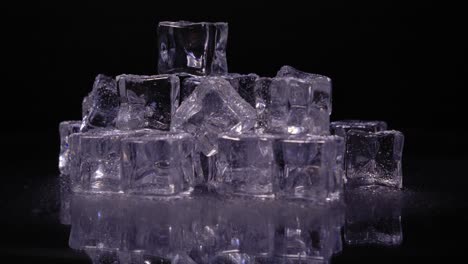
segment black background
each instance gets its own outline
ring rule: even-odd
[[[35,189],[38,183],[48,183],[57,177],[57,157],[59,148],[58,123],[64,120],[78,120],[81,116],[81,99],[90,91],[95,76],[99,73],[117,75],[122,73],[157,74],[156,25],[161,20],[223,21],[229,22],[228,60],[230,72],[248,73],[253,72],[263,76],[274,76],[281,66],[287,64],[304,71],[327,75],[333,79],[333,119],[374,119],[387,121],[390,127],[405,133],[404,184],[409,191],[437,194],[439,205],[436,213],[419,214],[412,220],[415,225],[423,223],[424,228],[406,231],[418,238],[408,250],[357,251],[349,260],[359,260],[355,256],[367,255],[370,260],[378,260],[382,256],[411,260],[432,255],[440,256],[460,254],[466,232],[463,222],[468,219],[463,198],[468,181],[466,170],[467,159],[466,98],[463,92],[467,87],[467,17],[464,8],[453,6],[441,6],[428,2],[401,4],[385,1],[378,4],[328,4],[312,2],[307,5],[290,2],[272,3],[193,3],[189,5],[154,1],[151,5],[83,4],[76,6],[63,6],[48,4],[4,7],[2,19],[2,62],[3,66],[1,115],[2,185],[2,204],[16,212],[3,221],[14,226],[4,237],[1,253],[10,256],[26,255],[33,259],[48,259],[47,253],[37,249],[54,245],[66,246],[64,227],[50,228],[40,232],[41,224],[29,214],[36,214],[38,200],[51,200]],[[26,253],[28,248],[36,248],[36,253]],[[15,234],[22,229],[22,237]],[[451,230],[444,231],[448,224]]]

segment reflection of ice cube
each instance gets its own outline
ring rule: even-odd
[[[341,249],[341,229],[342,223],[339,221],[344,213],[341,208],[332,208],[312,206],[305,204],[296,204],[288,204],[283,207],[277,220],[275,231],[274,255],[279,260],[295,263],[314,263],[314,261],[327,263],[333,254],[339,253]]]
[[[124,225],[125,221],[125,214],[126,208],[121,199],[115,199],[111,197],[87,195],[73,195],[71,202],[71,230],[69,242],[70,247],[74,249],[97,248],[117,249],[122,248],[124,235],[126,226]]]
[[[228,23],[213,23],[201,22],[197,23],[185,21],[177,22],[160,22],[158,26],[158,38],[159,54],[158,69],[159,73],[175,73],[184,72],[197,75],[222,74],[227,73],[226,49],[228,32]]]
[[[402,207],[401,194],[398,190],[394,190],[384,187],[369,187],[367,188],[361,188],[357,190],[349,191],[345,195],[347,207],[346,210],[346,220],[344,236],[346,244],[352,245],[369,244],[388,246],[395,246],[401,244],[403,237],[401,223],[401,213]]]
[[[282,201],[240,200],[220,200],[203,197],[196,199],[148,199],[136,197],[112,196],[97,194],[73,196],[71,205],[72,217],[72,229],[70,237],[70,246],[75,249],[84,249],[94,260],[118,260],[122,263],[151,263],[171,260],[177,263],[256,263],[260,261],[268,261],[292,263],[310,263],[311,260],[327,262],[333,254],[339,251],[341,242],[339,238],[343,211],[339,208],[315,206],[309,203],[290,203]]]
[[[401,163],[404,137],[401,132],[395,131],[368,132],[357,130],[349,130],[346,136],[346,159],[345,157],[346,167],[347,187],[351,188],[360,186],[373,185],[381,185],[398,188],[402,188],[402,172]]]

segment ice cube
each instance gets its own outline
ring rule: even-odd
[[[256,106],[258,121],[256,126],[257,130],[261,133],[267,132],[272,133],[295,134],[304,134],[325,135],[329,134],[329,113],[326,104],[322,104],[323,95],[319,92],[316,84],[308,79],[299,79],[291,77],[279,77],[275,78],[261,78],[257,79],[255,88]]]
[[[253,107],[255,108],[255,82],[258,78],[258,75],[254,74],[246,74],[246,75],[234,73],[230,73],[225,75],[219,76],[221,77],[229,82],[234,89],[238,92],[241,97]],[[181,80],[181,102],[189,96],[205,77],[199,76],[194,76],[187,74],[177,74]]]
[[[264,197],[273,197],[277,191],[280,169],[275,160],[275,150],[274,145],[277,137],[270,135],[258,135],[250,132],[250,134],[234,135],[222,135],[218,138],[219,144],[219,152],[217,161],[219,192],[227,195],[231,194]]]
[[[185,133],[162,133],[160,134],[154,134],[142,137],[131,137],[127,138],[122,141],[122,179],[124,187],[124,191],[127,193],[149,195],[176,195],[189,187],[193,183],[194,173],[194,167],[192,158],[193,154],[193,148],[192,135]]]
[[[284,165],[284,172],[280,184],[281,196],[288,198],[297,198],[310,200],[318,202],[323,202],[327,200],[335,200],[339,199],[343,189],[342,173],[339,169],[339,152],[343,144],[342,138],[335,136],[315,136],[297,137],[298,136],[285,139],[281,141],[282,157]]]
[[[232,74],[224,75],[223,78],[230,82],[231,86],[238,92],[241,97],[253,107],[255,108],[255,83],[259,76],[255,74],[246,74],[246,75],[231,73]]]
[[[178,76],[180,80],[180,103],[181,103],[190,96],[195,89],[200,83],[203,79],[203,77],[191,75],[192,74],[180,73],[182,74],[178,74]]]
[[[332,111],[332,86],[331,79],[325,76],[317,74],[303,72],[285,64],[277,73],[277,77],[292,77],[300,79],[307,80],[312,84],[314,92],[313,100],[315,105],[323,110],[327,111],[330,115]]]
[[[74,191],[104,192],[122,192],[121,171],[121,140],[135,132],[131,132],[116,130],[95,130],[92,132],[82,133],[73,135],[74,145],[76,144],[77,158],[74,162],[78,164],[76,166],[77,171],[72,177],[72,182]]]
[[[78,133],[80,129],[81,125],[81,121],[64,121],[59,124],[60,144],[59,165],[59,169],[62,174],[70,174],[69,167],[70,159],[69,154],[70,150],[69,149],[69,137],[71,134]]]
[[[392,130],[391,131],[369,132],[357,130],[351,130],[347,132],[346,149],[346,173],[347,183],[346,187],[350,188],[369,185],[380,185],[397,188],[402,188],[402,170],[401,165],[404,137],[401,132]]]
[[[113,78],[100,74],[95,79],[92,91],[90,93],[83,101],[83,120],[81,130],[86,131],[96,128],[110,128],[115,127],[115,124],[119,108],[120,102],[117,90],[116,82]]]
[[[201,22],[198,23],[185,21],[171,22],[165,21],[159,23],[157,32],[158,36],[159,57],[158,64],[158,70],[160,74],[169,73],[185,72],[197,75],[222,74],[227,73],[227,66],[226,49],[228,33],[228,24],[220,22],[215,23]]]
[[[162,130],[169,130],[172,116],[179,105],[179,78],[174,75],[157,75],[151,76],[141,75],[119,75],[117,78],[117,84],[121,102],[121,106],[119,110],[117,122],[117,128],[129,130],[133,129],[148,128]]]
[[[187,99],[180,106],[173,117],[171,125],[171,130],[181,130],[193,134],[197,140],[198,148],[207,156],[213,156],[217,151],[217,135],[224,132],[240,133],[245,132],[253,128],[256,118],[255,110],[244,100],[238,94],[227,81],[220,77],[210,77],[204,79]]]
[[[194,153],[195,157],[194,160],[195,174],[194,187],[200,187],[199,191],[210,191],[204,188],[209,188],[214,187],[209,184],[216,180],[217,174],[216,162],[217,160],[218,154],[210,155],[212,156],[207,156],[197,149],[196,149]]]
[[[343,120],[331,122],[330,129],[332,134],[340,136],[345,138],[347,131],[351,130],[351,129],[355,130],[359,130],[371,132],[376,132],[386,130],[387,126],[386,122],[382,121],[374,121],[354,120]]]

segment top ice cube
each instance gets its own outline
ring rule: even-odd
[[[219,75],[227,73],[226,49],[228,32],[228,24],[221,22],[212,23],[204,22],[193,23],[195,22],[182,21],[174,22],[164,21],[159,23],[157,31],[159,52],[158,68],[159,74],[185,72],[197,75]]]

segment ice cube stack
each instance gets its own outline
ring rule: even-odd
[[[402,188],[401,164],[403,141],[402,133],[387,129],[386,123],[381,121],[342,121],[329,123],[332,110],[331,79],[322,75],[302,72],[290,66],[283,66],[274,77],[261,77],[255,74],[228,73],[226,54],[228,23],[196,23],[181,21],[159,23],[157,33],[159,50],[158,75],[137,75],[123,74],[114,78],[102,75],[97,75],[91,92],[83,101],[83,121],[65,121],[60,124],[61,147],[59,167],[63,177],[68,178],[73,192],[120,193],[128,195],[163,196],[177,197],[191,194],[197,189],[217,191],[218,195],[286,199],[302,199],[321,202],[339,200],[344,188],[380,185],[396,188]]]

